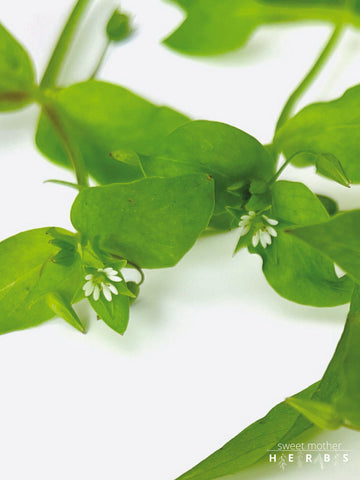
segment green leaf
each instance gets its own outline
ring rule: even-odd
[[[140,159],[138,154],[132,150],[130,149],[124,149],[120,150],[117,150],[113,152],[110,152],[110,156],[116,160],[125,164],[134,166],[138,167],[140,164]]]
[[[294,236],[314,248],[315,254],[319,251],[341,267],[355,282],[360,283],[360,210],[355,210],[343,213],[337,215],[328,221],[304,227],[291,229],[289,232],[291,237]]]
[[[158,141],[178,127],[188,121],[186,117],[169,108],[156,106],[122,87],[92,80],[71,86],[68,88],[52,92],[49,100],[54,104],[68,124],[68,132],[71,136],[70,141],[78,145],[89,173],[100,183],[126,182],[144,177],[140,167],[120,162],[109,156],[110,152],[118,150],[129,149],[140,155],[147,155],[151,153]],[[46,115],[42,114],[40,118],[36,139],[37,146],[48,158],[59,164],[71,168],[68,157],[61,141],[58,137]]]
[[[215,480],[233,474],[239,473],[266,458],[269,454],[269,450],[281,450],[279,444],[289,444],[300,440],[304,434],[313,434],[317,432],[314,423],[290,406],[287,400],[274,407],[265,417],[252,424],[218,450],[189,471],[179,477],[178,480]],[[360,298],[358,290],[355,290],[345,329],[330,363],[321,381],[309,387],[291,398],[290,403],[303,411],[312,407],[311,417],[314,417],[314,406],[318,407],[323,404],[327,405],[327,410],[342,418],[342,424],[355,428],[359,428],[360,412],[360,371],[358,367],[360,359]],[[316,418],[318,423],[320,415],[324,418],[326,412],[318,410]]]
[[[316,156],[315,160],[315,164],[317,173],[329,178],[346,187],[349,187],[350,182],[341,164],[337,158],[331,154],[321,154]]]
[[[354,283],[347,277],[338,278],[335,272],[333,262],[328,259],[323,251],[319,252],[285,231],[292,225],[306,225],[327,221],[329,217],[327,212],[318,198],[304,184],[279,180],[272,188],[273,205],[268,214],[269,217],[279,220],[280,224],[276,228],[278,232],[277,238],[265,249],[260,246],[248,249],[253,253],[257,253],[263,258],[263,272],[270,285],[282,296],[297,303],[321,307],[338,305],[347,303],[350,299]]]
[[[32,63],[26,51],[5,28],[0,22],[0,111],[6,111],[20,108],[28,104],[32,99],[34,88],[34,75]]]
[[[57,292],[46,294],[46,299],[49,306],[54,313],[59,317],[64,319],[65,321],[78,330],[83,333],[86,333],[86,327],[81,321],[69,302],[68,302]]]
[[[165,44],[186,54],[195,55],[208,55],[221,54],[238,48],[244,45],[257,28],[264,25],[309,20],[331,21],[337,24],[344,16],[348,22],[360,26],[360,8],[358,4],[353,2],[344,2],[336,0],[300,1],[293,2],[289,0],[280,1],[268,0],[263,1],[251,0],[172,0],[186,11],[187,17],[180,27],[165,40]]]
[[[338,163],[335,181],[343,180],[343,184],[352,183],[360,183],[360,168],[359,164],[360,146],[360,84],[348,90],[341,98],[328,102],[317,103],[306,107],[282,126],[275,137],[275,144],[279,151],[283,151],[287,159],[294,155],[293,164],[300,167],[314,164],[317,160],[323,162],[327,157],[328,161],[327,168],[322,168],[321,174],[334,179],[334,162]],[[332,165],[329,164],[329,158]]]
[[[321,202],[327,211],[330,216],[332,216],[339,212],[339,207],[336,201],[333,199],[327,196],[320,194],[316,194],[317,197]]]
[[[320,428],[333,430],[337,429],[342,425],[342,421],[337,412],[335,407],[330,404],[324,402],[320,402],[315,400],[304,399],[293,397],[289,397],[291,398],[286,399],[286,403],[287,403],[301,413],[313,423]]]
[[[118,333],[122,335],[124,334],[127,328],[129,320],[129,297],[120,294],[112,297],[112,301],[107,301],[101,294],[100,299],[96,301],[91,297],[89,297],[89,301],[91,305],[100,318],[111,328]]]
[[[16,330],[28,328],[39,324],[53,317],[54,313],[48,305],[46,295],[56,291],[66,302],[71,303],[82,279],[79,259],[70,267],[66,267],[52,263],[51,260],[60,249],[50,243],[51,238],[47,233],[49,228],[42,228],[21,233],[7,239],[0,243],[0,334]],[[70,234],[72,233],[58,229],[59,231]]]
[[[128,281],[127,283],[127,287],[133,295],[134,296],[129,298],[130,304],[134,303],[138,296],[140,292],[140,285],[133,281]]]
[[[108,22],[106,28],[106,33],[109,40],[113,42],[119,42],[127,38],[132,32],[130,25],[129,16],[120,12],[117,8],[113,13]]]
[[[140,267],[149,268],[169,267],[175,265],[192,246],[200,234],[207,226],[212,213],[214,204],[213,181],[204,175],[198,174],[173,178],[147,178],[127,184],[117,184],[85,189],[77,197],[72,208],[71,217],[74,227],[89,238],[92,243],[97,243],[103,250],[131,261]]]
[[[148,176],[160,176],[165,177],[183,175],[188,173],[201,172],[211,176],[215,181],[215,215],[226,214],[226,228],[233,220],[232,216],[227,213],[227,207],[242,205],[250,198],[249,189],[252,181],[268,179],[274,174],[274,162],[266,150],[255,138],[236,128],[222,123],[206,121],[192,121],[180,127],[164,139],[158,146],[155,155],[144,160],[143,167]]]
[[[268,451],[276,448],[279,442],[286,442],[290,440],[313,427],[311,423],[305,420],[300,427],[300,414],[284,402],[276,406],[265,416],[252,424],[218,450],[189,471],[177,478],[177,480],[213,480],[222,478],[224,476],[234,474],[246,469],[254,465],[268,455]],[[311,398],[318,391],[319,383],[316,383],[296,395],[296,397],[305,398]],[[294,430],[295,436],[291,435]]]

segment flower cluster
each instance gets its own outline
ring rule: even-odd
[[[251,211],[247,215],[243,215],[240,219],[239,225],[240,237],[247,235],[252,227],[252,226],[256,226],[253,232],[252,241],[252,245],[255,247],[260,243],[264,249],[265,248],[272,243],[272,237],[277,237],[277,231],[272,227],[278,225],[278,221],[274,219],[270,218],[265,215],[257,216],[255,212]],[[256,222],[253,221],[256,219]]]
[[[87,281],[83,287],[84,292],[86,297],[93,295],[93,300],[98,301],[100,297],[100,293],[102,292],[106,300],[110,302],[112,299],[112,294],[118,295],[118,291],[114,283],[122,282],[122,279],[117,271],[110,267],[104,268],[105,269],[99,268],[95,273],[86,275],[85,280]]]

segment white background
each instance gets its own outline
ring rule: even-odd
[[[0,337],[0,478],[6,480],[84,479],[125,480],[173,480],[264,414],[278,402],[318,380],[324,372],[340,336],[348,307],[318,309],[293,304],[279,297],[263,279],[260,259],[243,251],[231,258],[237,236],[236,232],[200,240],[193,250],[173,269],[149,272],[139,300],[132,308],[130,327],[122,338],[92,316],[89,334],[83,336],[58,319],[37,328]],[[317,55],[330,32],[329,25],[266,27],[254,35],[246,48],[216,59],[192,59],[169,50],[159,42],[183,19],[181,11],[159,0],[123,0],[122,6],[133,14],[138,32],[129,43],[110,52],[100,78],[122,84],[158,103],[167,104],[196,118],[223,121],[243,129],[264,142],[269,142],[282,105]],[[41,183],[48,178],[72,179],[72,174],[47,162],[35,149],[33,139],[38,109],[32,106],[23,111],[0,116],[0,156],[1,160],[0,195],[1,208],[0,239],[30,228],[54,225],[70,228],[69,211],[75,193],[68,188]],[[30,51],[38,72],[42,71],[72,1],[50,2],[46,0],[1,2],[0,19]],[[302,102],[334,98],[359,81],[360,35],[349,30],[332,60]],[[103,44],[102,28],[111,8],[111,1],[96,2],[79,36],[81,50],[67,62],[63,79],[84,80],[95,63]],[[320,434],[321,441],[343,442],[343,447],[354,451],[347,466],[329,467],[323,473],[318,466],[283,471],[274,465],[261,471],[262,478],[356,479],[360,470],[360,459],[354,459],[360,442],[358,434],[345,430]],[[284,177],[303,181],[320,193],[331,193],[343,208],[360,207],[359,187],[349,190],[315,177],[311,168],[301,171],[289,168]],[[86,305],[80,306],[81,315],[89,315]]]

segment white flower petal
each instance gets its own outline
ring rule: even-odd
[[[118,291],[116,287],[113,285],[109,283],[105,285],[107,285],[107,286],[113,294],[118,295]]]
[[[122,280],[123,279],[116,275],[108,275],[109,280],[111,280],[113,282],[121,282]]]
[[[239,231],[240,237],[244,236],[248,233],[250,229],[250,225],[242,225],[244,226],[239,226]]]
[[[255,248],[258,244],[260,239],[260,231],[258,231],[253,235],[252,240],[252,244]]]
[[[82,290],[83,289],[85,293],[86,298],[87,297],[90,296],[93,292],[95,287],[93,283],[89,281],[83,286]]]
[[[93,275],[91,274],[89,274],[85,276],[85,280],[88,280],[89,281],[93,279]]]
[[[98,301],[100,297],[100,289],[98,285],[97,284],[94,288],[93,297],[95,301]]]
[[[265,215],[263,215],[263,217],[269,224],[274,226],[278,225],[279,222],[277,220],[270,218]]]
[[[106,274],[107,276],[112,275],[116,275],[119,273],[116,270],[111,267],[108,267],[103,270]]]
[[[249,211],[248,213],[249,217],[252,217],[250,218],[255,217],[256,213],[253,211]]]
[[[269,227],[266,228],[267,231],[271,236],[276,237],[277,237],[277,231],[273,228],[269,226]]]
[[[110,288],[106,285],[102,283],[102,288],[103,294],[106,300],[110,302],[111,302],[112,298],[112,296]]]
[[[260,239],[261,245],[265,248],[269,245],[271,244],[271,237],[269,233],[263,230],[260,233]]]

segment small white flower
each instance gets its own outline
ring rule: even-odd
[[[251,222],[255,217],[255,212],[251,211],[246,215],[241,216],[238,226],[239,226],[239,229],[240,237],[244,236],[249,232],[251,224]]]
[[[260,229],[256,231],[256,232],[252,238],[252,243],[255,248],[259,243],[260,242],[263,248],[265,248],[272,243],[272,237],[277,237],[277,233],[275,229],[271,226],[263,225]]]
[[[94,300],[98,301],[100,297],[100,293],[102,292],[106,300],[110,302],[112,299],[112,294],[118,295],[118,291],[116,287],[110,282],[121,282],[122,280],[117,271],[110,267],[104,269],[100,268],[93,274],[87,274],[85,277],[86,282],[83,287],[84,292],[86,297],[93,295]]]
[[[272,237],[277,237],[277,231],[273,227],[279,224],[277,220],[270,218],[265,215],[256,216],[256,212],[250,211],[247,215],[243,215],[240,219],[239,226],[240,237],[244,236],[249,233],[253,222],[255,232],[252,237],[252,245],[255,247],[260,243],[264,249],[265,248],[272,243]]]

